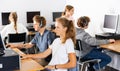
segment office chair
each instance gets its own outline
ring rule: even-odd
[[[8,39],[8,43],[18,44],[21,43],[26,43],[27,36],[25,32],[23,33],[19,33],[15,34],[17,33],[12,33],[8,34],[8,38],[6,39]],[[20,50],[26,53],[28,53],[28,50],[25,48],[23,48]]]
[[[13,34],[8,34],[8,43],[25,43],[26,41],[26,33],[20,33],[16,34],[17,33]]]
[[[83,50],[82,47],[82,41],[79,39],[77,39],[76,42],[76,48],[75,52],[76,50],[76,55],[78,58],[77,62],[78,68],[79,71],[88,71],[88,67],[90,66],[90,63],[97,63],[99,67],[99,71],[101,71],[99,62],[102,60],[98,59],[93,59],[81,61],[82,57],[82,54],[85,53],[81,50]]]

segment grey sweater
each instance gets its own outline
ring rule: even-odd
[[[110,42],[108,40],[104,40],[96,39],[96,38],[91,36],[86,32],[84,32],[86,31],[80,28],[76,28],[76,39],[80,39],[82,42],[83,56],[90,52],[94,47],[95,46],[96,47],[100,45],[101,44],[106,44]]]

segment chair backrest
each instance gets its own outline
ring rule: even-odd
[[[76,50],[82,51],[82,41],[80,39],[76,39]]]
[[[84,45],[83,41],[82,41],[79,39],[77,39],[76,42],[76,55],[78,58],[77,62],[78,60],[77,64],[82,66],[81,67],[80,69],[78,65],[78,70],[82,71],[88,71],[86,68],[88,66],[86,65],[85,70],[84,69],[84,64],[86,64],[87,62],[87,64],[92,63],[98,62],[97,63],[99,67],[99,71],[101,71],[100,68],[100,64],[98,63],[102,60],[98,59],[93,59],[83,60],[82,58],[84,54],[83,48],[82,45],[83,43]]]
[[[26,33],[20,33],[16,34],[8,34],[8,43],[18,43],[22,42],[25,43],[26,39]]]
[[[82,41],[80,39],[76,39],[76,51],[75,49],[76,53],[76,56],[79,58],[76,60],[80,61],[80,57],[81,58],[83,54],[82,47]]]

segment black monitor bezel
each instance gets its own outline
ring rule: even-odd
[[[40,11],[27,11],[26,13],[27,23],[33,23],[33,17],[36,15],[40,15]]]
[[[2,25],[8,25],[10,23],[9,20],[9,16],[10,12],[3,12],[1,13],[2,21]]]
[[[54,12],[52,13],[53,21],[54,23],[55,21],[55,19],[62,16],[62,12]],[[55,15],[57,14],[60,15],[56,17]]]

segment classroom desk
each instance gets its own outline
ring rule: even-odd
[[[35,35],[36,32],[34,31],[30,31],[29,30],[28,35]]]
[[[111,50],[115,52],[116,52],[120,53],[120,40],[116,40],[115,43],[111,43],[102,45],[100,45],[100,47]]]
[[[21,59],[21,65],[20,70],[14,70],[17,71],[32,71],[43,70],[45,68],[42,66],[34,60],[29,58],[30,59]],[[23,55],[25,54],[18,49],[16,48],[12,49],[17,52],[17,53],[21,55],[22,54]]]
[[[116,40],[115,43],[111,43],[103,45],[100,45],[100,47],[101,47],[109,50],[111,50],[106,53],[112,58],[112,61],[107,65],[118,70],[119,71],[120,71],[120,64],[119,66],[120,60],[120,40]]]

